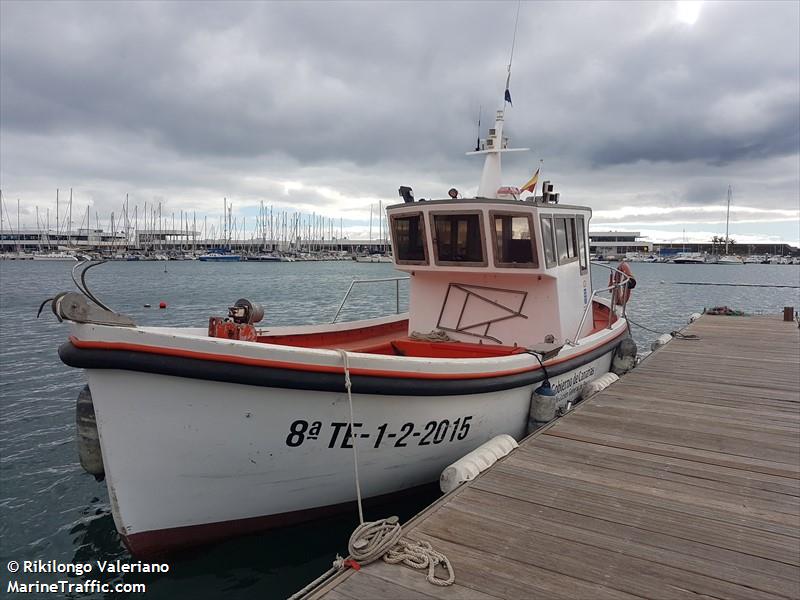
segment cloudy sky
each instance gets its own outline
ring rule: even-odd
[[[0,184],[7,216],[15,223],[19,198],[22,223],[36,225],[35,206],[42,221],[48,208],[54,222],[56,189],[73,190],[75,226],[87,207],[105,221],[114,210],[118,217],[127,192],[131,207],[161,203],[163,215],[188,211],[216,223],[226,197],[252,228],[261,201],[275,210],[322,214],[342,221],[351,238],[366,235],[371,206],[396,202],[398,185],[412,185],[417,197],[443,197],[453,185],[466,195],[476,192],[481,160],[463,155],[474,146],[480,106],[484,125],[501,105],[517,2],[39,2],[0,1]],[[533,152],[510,155],[503,164],[506,183],[521,186],[540,162],[565,202],[592,206],[592,229],[640,230],[655,241],[724,235],[727,187],[732,185],[731,234],[738,241],[782,240],[797,244],[800,237],[800,2],[664,2],[525,2],[521,3],[506,128],[512,145],[530,147]]]

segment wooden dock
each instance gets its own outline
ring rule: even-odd
[[[378,561],[360,570],[342,572],[308,597],[331,600],[425,598],[462,599],[591,599],[624,598],[671,599],[726,598],[747,600],[800,598],[800,335],[797,324],[767,317],[703,317],[687,329],[701,339],[697,341],[675,339],[618,382],[521,443],[520,447],[472,482],[435,502],[404,527],[406,537],[428,541],[450,558],[457,580],[451,588],[430,585],[422,572]]]

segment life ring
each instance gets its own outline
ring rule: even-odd
[[[609,279],[609,287],[614,286],[619,286],[623,280],[623,274],[628,277],[627,285],[613,288],[613,300],[615,305],[626,305],[630,297],[631,291],[636,285],[636,281],[627,262],[622,261],[619,265],[617,269],[611,272]]]

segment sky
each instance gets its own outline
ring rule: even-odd
[[[504,183],[521,186],[541,164],[542,178],[552,181],[564,202],[593,208],[592,230],[638,230],[651,241],[706,241],[725,232],[727,189],[732,188],[730,236],[738,242],[800,242],[800,2],[465,2],[26,2],[0,1],[0,179],[6,224],[16,225],[18,199],[22,226],[55,218],[57,188],[62,209],[72,188],[75,228],[87,208],[106,225],[112,211],[119,217],[127,193],[130,207],[161,204],[163,215],[186,213],[217,223],[227,199],[238,221],[254,228],[260,204],[332,218],[352,238],[368,236],[370,212],[398,200],[398,186],[411,185],[417,198],[442,198],[454,186],[466,197],[477,191],[482,159],[464,155],[475,146],[479,114],[484,137],[495,110],[501,107],[518,8],[519,13],[505,126],[511,145],[532,150],[503,157]]]

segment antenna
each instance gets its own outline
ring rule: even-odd
[[[475,151],[480,151],[480,134],[481,122],[482,108],[482,104],[479,104],[479,111],[477,125],[477,135]]]
[[[507,78],[504,96],[504,109],[505,107],[505,103],[512,105],[510,90],[511,67],[512,67],[518,23],[521,3],[521,0],[518,0],[518,4],[513,35],[509,61],[507,69]]]

